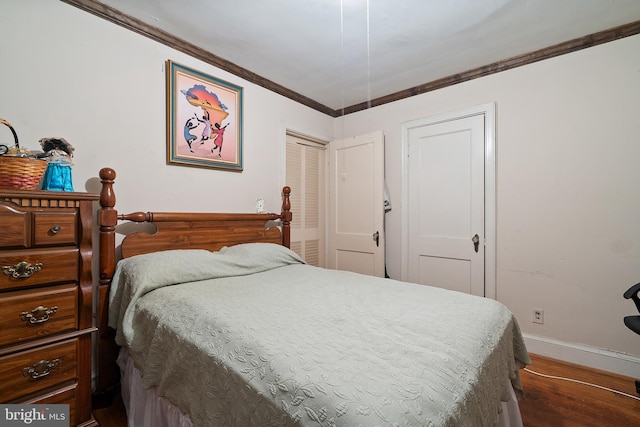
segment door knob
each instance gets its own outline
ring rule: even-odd
[[[476,253],[478,252],[479,248],[479,235],[476,233],[471,239],[474,245],[474,249]]]
[[[380,237],[379,231],[377,231],[372,235],[374,236],[372,236],[376,243],[377,248],[379,245],[379,235]]]

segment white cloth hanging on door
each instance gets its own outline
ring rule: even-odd
[[[392,208],[388,190],[387,185],[385,180],[384,187],[384,193],[383,197],[384,199],[384,209],[385,213],[391,210]]]

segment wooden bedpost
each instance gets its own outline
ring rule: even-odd
[[[114,208],[116,202],[116,198],[113,190],[113,186],[116,175],[115,171],[110,168],[102,168],[99,173],[101,179],[102,187],[100,198],[100,209],[98,214],[100,251],[100,268],[99,270],[100,284],[109,284],[113,275],[115,267],[115,227],[117,224],[117,212]]]
[[[280,218],[282,222],[282,245],[288,248],[292,247],[291,246],[291,220],[293,216],[291,212],[291,200],[289,200],[289,196],[291,193],[291,187],[285,186],[282,190],[282,211],[280,214]]]
[[[118,349],[114,339],[115,331],[108,327],[108,307],[110,283],[114,273],[116,261],[115,254],[115,229],[118,220],[117,211],[114,207],[116,202],[113,186],[116,174],[112,168],[102,168],[99,173],[102,184],[99,203],[101,207],[98,212],[99,238],[99,278],[98,293],[99,297],[98,310],[98,343],[97,368],[95,394],[98,396],[103,395],[110,395],[118,385],[120,376],[116,361]]]
[[[283,189],[283,196],[281,216],[282,226],[282,244],[288,248],[290,248],[290,223],[292,219],[290,196],[291,190],[289,186],[285,186]]]

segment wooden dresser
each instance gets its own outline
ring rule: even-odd
[[[0,310],[0,403],[69,404],[71,426],[97,426],[91,412],[92,334],[95,330],[93,318],[92,243],[93,202],[100,198],[96,194],[44,191],[0,190]]]

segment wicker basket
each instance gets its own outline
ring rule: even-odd
[[[0,156],[0,188],[5,188],[28,190],[34,190],[39,184],[48,164],[48,161],[32,158],[6,156]]]
[[[13,156],[9,155],[0,155],[0,188],[31,190],[35,189],[39,184],[48,164],[47,161],[34,158]],[[3,124],[9,128],[13,134],[15,146],[19,152],[19,144],[17,134],[9,122],[0,118],[0,124]],[[5,153],[7,150],[7,146],[3,146]]]

